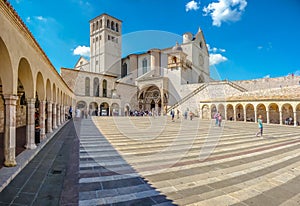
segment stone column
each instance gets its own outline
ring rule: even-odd
[[[254,112],[255,116],[255,123],[257,123],[257,112],[255,108]]]
[[[236,107],[234,105],[233,109],[234,113],[234,121],[237,121],[236,111]]]
[[[283,124],[282,119],[282,111],[280,109],[279,113],[280,117],[280,125],[282,125]]]
[[[48,113],[47,117],[48,115],[47,122],[47,133],[49,133],[53,132],[52,115],[52,106],[53,108],[52,103],[53,102],[49,101],[47,103],[48,108],[47,109]]]
[[[227,108],[226,110],[227,106],[225,104],[224,109],[224,117],[225,115],[224,120],[227,120]]]
[[[18,98],[16,95],[2,95],[4,96],[5,104],[5,109],[4,134],[4,156],[5,162],[4,160],[4,165],[8,167],[13,167],[17,165],[15,158],[16,140],[16,102]]]
[[[57,113],[57,126],[60,126],[61,124],[61,114],[60,105],[59,104],[55,105],[58,107],[56,107]]]
[[[267,118],[267,124],[271,124],[270,123],[269,110],[267,108],[266,112]]]
[[[25,148],[28,149],[34,149],[36,148],[35,141],[35,105],[36,99],[27,99],[27,117],[26,134],[26,143]]]
[[[60,121],[62,125],[64,121],[64,117],[63,119],[65,113],[64,112],[64,107],[62,104],[60,107]]]
[[[162,88],[160,92],[161,94],[160,93],[161,99],[161,114],[162,116],[165,115],[164,106],[164,92]]]
[[[98,116],[100,116],[101,112],[101,108],[99,104],[98,111]]]
[[[155,110],[157,114],[157,116],[159,116],[158,109],[158,103],[155,103]]]
[[[46,134],[45,127],[45,111],[46,101],[40,101],[40,109],[39,107],[40,113],[39,111],[40,115],[39,117],[40,125],[40,138],[41,140],[45,139],[46,135],[45,132]]]
[[[246,107],[244,110],[244,122],[247,122],[247,116],[245,115],[247,115],[246,111]]]
[[[53,122],[52,125],[53,125],[53,129],[56,129],[57,127],[57,115],[56,110],[57,108],[55,103],[53,103],[53,105],[52,110],[53,108],[52,113],[52,119],[53,117],[52,122]]]
[[[295,110],[294,115],[294,126],[297,126],[297,112]]]

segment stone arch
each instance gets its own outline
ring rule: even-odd
[[[52,91],[53,93],[52,97],[52,101],[55,103],[57,100],[57,96],[56,85],[53,83],[52,89],[53,87]]]
[[[235,108],[236,108],[236,117],[235,117],[237,121],[244,121],[244,109],[242,104],[237,104]]]
[[[111,29],[114,30],[115,30],[115,25],[114,21],[111,21]]]
[[[9,53],[7,48],[1,37],[0,38],[0,52],[1,56],[0,61],[0,71],[1,69],[0,76],[2,89],[2,93],[5,94],[15,94],[17,90],[17,85],[15,81],[13,76],[13,72],[12,65]]]
[[[231,104],[227,104],[226,108],[227,112],[227,120],[229,120],[233,121],[234,119],[234,112],[233,105]]]
[[[209,106],[206,104],[202,106],[202,119],[209,119]]]
[[[269,113],[269,123],[278,124],[280,123],[280,119],[279,106],[275,103],[271,103],[271,105],[270,103],[268,107]]]
[[[26,98],[30,98],[31,99],[35,97],[35,93],[33,77],[31,69],[29,62],[25,58],[21,58],[20,63],[19,61],[18,72],[18,78],[24,87],[25,93]]]
[[[84,113],[87,109],[87,103],[84,101],[78,101],[76,104],[76,109],[75,111],[76,117],[80,117],[82,118],[84,117]]]
[[[300,124],[300,102],[296,107],[295,111],[296,109],[296,125],[299,126]]]
[[[121,69],[121,78],[125,77],[127,74],[127,63],[123,63]]]
[[[218,112],[217,109],[216,105],[214,104],[212,104],[210,110],[211,115],[211,119],[214,119],[214,115]]]
[[[260,114],[262,116],[262,120],[265,124],[267,121],[267,116],[266,107],[262,102],[260,105],[259,103],[256,107],[257,114],[257,118]]]
[[[282,120],[284,124],[292,124],[293,126],[293,121],[291,123],[290,121],[286,122],[287,119],[291,117],[292,119],[293,120],[294,118],[293,112],[293,108],[291,104],[287,103],[286,103],[284,104],[283,104],[281,108],[282,114]]]
[[[44,79],[41,73],[39,72],[38,72],[36,80],[36,89],[37,95],[39,100],[45,100],[46,96],[45,91]]]
[[[218,107],[218,113],[219,111],[221,116],[223,120],[224,118],[225,120],[225,108],[224,104],[219,104]]]
[[[46,100],[48,101],[52,100],[51,95],[52,94],[51,91],[51,84],[49,79],[47,79],[46,84]]]
[[[124,107],[124,115],[126,116],[130,116],[130,114],[131,108],[129,103],[126,103]]]
[[[253,104],[250,103],[245,106],[246,114],[246,121],[253,122],[255,122],[255,112]]]
[[[119,104],[116,103],[112,103],[111,108],[111,114],[109,115],[114,116],[119,116]]]
[[[106,102],[104,102],[100,104],[100,116],[109,116],[109,104]]]
[[[89,115],[92,116],[98,116],[98,103],[94,102],[91,102],[89,105]]]

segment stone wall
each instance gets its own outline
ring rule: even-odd
[[[274,78],[264,78],[251,80],[233,81],[233,82],[246,89],[249,91],[261,90],[273,88],[282,88],[295,85],[299,85],[300,83],[300,76],[295,76],[289,75],[289,76]]]
[[[0,133],[3,133],[4,131],[4,102],[1,96],[0,101]]]

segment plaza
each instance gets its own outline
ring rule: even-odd
[[[300,205],[299,177],[300,171],[299,158],[300,86],[300,76],[294,74],[275,78],[266,77],[257,79],[231,81],[214,79],[211,74],[209,49],[202,29],[198,28],[195,33],[186,32],[179,36],[181,40],[172,44],[165,48],[150,48],[146,51],[133,53],[122,57],[123,29],[127,23],[105,12],[88,21],[89,27],[90,57],[86,58],[82,56],[74,63],[74,67],[61,67],[58,72],[22,19],[7,0],[0,0],[0,195],[0,205],[130,205]],[[256,138],[257,120],[260,115],[264,126],[264,135]],[[214,118],[217,113],[222,117],[222,125],[216,125]],[[175,120],[171,122],[170,111],[176,111]],[[184,114],[191,115],[186,120]]]

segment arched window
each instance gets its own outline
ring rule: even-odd
[[[111,29],[114,30],[115,30],[114,26],[114,22],[112,20],[111,25]]]
[[[85,79],[85,96],[90,96],[90,79],[91,78],[87,77]]]
[[[119,32],[119,26],[117,22],[116,25],[116,32]]]
[[[92,27],[92,31],[96,30],[95,29],[95,23],[93,23]]]
[[[147,60],[145,57],[142,62],[143,73],[144,75],[147,71]]]
[[[103,95],[101,96],[106,97],[107,97],[107,80],[103,80],[102,86],[103,90]]]
[[[107,20],[107,28],[110,28],[110,22],[111,21]]]
[[[102,28],[102,18],[100,21],[100,28]]]
[[[96,23],[96,30],[98,30],[98,20]]]
[[[93,91],[94,95],[94,96],[98,97],[99,95],[99,80],[96,76],[96,78],[94,78],[94,93]]]
[[[127,65],[125,62],[122,66],[121,75],[121,77],[123,77],[127,75]]]

